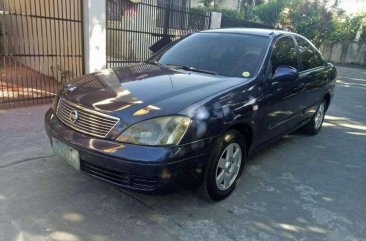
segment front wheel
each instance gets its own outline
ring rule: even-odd
[[[203,190],[207,197],[212,200],[217,201],[221,200],[229,196],[236,186],[238,182],[243,169],[243,165],[246,155],[245,141],[242,135],[237,130],[230,130],[222,135],[217,141],[210,156],[209,162],[205,173],[203,185]]]
[[[324,99],[321,104],[319,106],[315,114],[308,124],[307,124],[301,129],[307,134],[314,135],[318,133],[320,130],[322,126],[324,120],[326,107],[326,103]]]

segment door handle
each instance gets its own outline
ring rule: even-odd
[[[299,91],[302,91],[305,87],[305,83],[301,83],[298,87]]]
[[[302,83],[300,84],[294,88],[291,92],[292,93],[297,93],[302,91],[303,89],[304,91],[305,85],[306,84]]]

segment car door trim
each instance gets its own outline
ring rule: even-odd
[[[298,117],[303,115],[303,110],[301,110],[301,111],[293,115],[288,118],[285,119],[281,121],[276,123],[277,124],[270,125],[268,128],[268,130],[272,130],[279,127],[284,124]]]

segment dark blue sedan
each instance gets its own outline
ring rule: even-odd
[[[296,34],[282,31],[253,29],[222,29],[194,33],[167,46],[146,62],[124,67],[120,67],[82,76],[61,90],[45,117],[45,127],[55,153],[75,168],[100,179],[120,187],[143,191],[154,192],[170,187],[170,183],[182,182],[201,186],[211,200],[220,200],[228,196],[236,187],[247,157],[282,136],[300,128],[307,133],[313,135],[319,133],[325,114],[334,95],[336,71],[333,65],[326,62],[317,49],[305,38]]]

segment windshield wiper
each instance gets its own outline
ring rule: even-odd
[[[206,70],[200,69],[193,67],[185,65],[173,64],[166,64],[166,66],[170,66],[180,69],[188,71],[196,72],[205,73],[213,75],[217,75],[217,73],[213,71]]]

